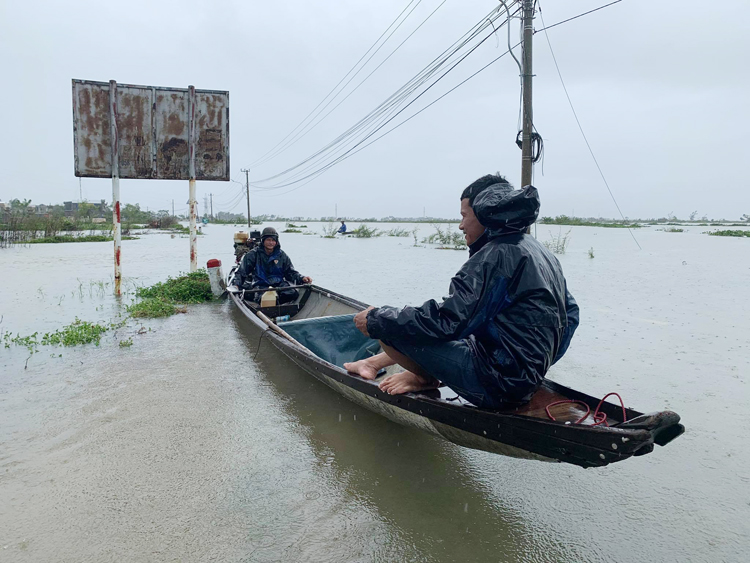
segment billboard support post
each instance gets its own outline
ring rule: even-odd
[[[196,228],[197,218],[196,184],[195,171],[195,107],[196,99],[194,86],[190,85],[188,89],[188,142],[189,160],[188,164],[189,176],[190,234],[190,271],[194,273],[197,269],[197,232]]]
[[[114,260],[114,290],[117,297],[121,296],[121,224],[120,201],[118,136],[117,125],[117,81],[111,80],[109,84],[110,112],[110,125],[112,156],[111,159],[112,164],[113,218]]]
[[[89,81],[73,79],[72,84],[75,175],[79,177],[112,178],[113,231],[115,262],[115,293],[121,293],[121,222],[120,179],[142,179],[189,180],[189,205],[190,271],[197,271],[197,225],[198,207],[196,193],[196,181],[230,181],[229,144],[229,93],[225,91],[159,87]]]

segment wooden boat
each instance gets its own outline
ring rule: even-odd
[[[249,292],[231,292],[230,297],[239,309],[258,329],[266,331],[271,342],[303,370],[350,400],[395,422],[432,433],[458,445],[511,457],[568,463],[584,467],[598,467],[651,452],[656,444],[664,446],[685,431],[678,414],[669,411],[647,414],[606,402],[546,379],[528,404],[500,411],[480,409],[458,397],[449,387],[427,392],[392,396],[379,390],[378,383],[385,373],[372,382],[343,370],[342,363],[357,360],[380,351],[380,343],[362,336],[352,322],[353,315],[366,308],[366,304],[314,285],[298,286],[299,296],[293,303],[261,308]],[[606,422],[602,423],[603,414],[585,416],[589,412],[606,414]],[[398,371],[399,366],[392,366],[387,373]]]

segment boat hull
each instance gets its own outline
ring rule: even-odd
[[[422,430],[461,446],[516,458],[569,463],[583,467],[599,467],[652,451],[659,430],[669,427],[670,438],[656,441],[662,445],[683,432],[677,414],[666,412],[667,418],[658,428],[649,428],[645,425],[631,428],[606,427],[556,422],[545,416],[526,416],[512,412],[489,411],[466,404],[420,394],[389,395],[381,391],[376,383],[351,374],[313,354],[309,349],[285,335],[244,302],[240,294],[232,294],[231,298],[243,314],[257,329],[265,331],[272,344],[305,372],[351,401],[396,423]],[[365,309],[368,305],[313,285],[314,296],[309,307],[317,312],[332,309],[339,315],[343,310],[356,311]],[[572,398],[596,405],[598,399],[547,381],[539,393]],[[612,417],[621,413],[620,407],[605,403],[602,410]],[[627,410],[628,419],[643,416],[638,411]]]

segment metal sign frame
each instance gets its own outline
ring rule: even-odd
[[[113,222],[115,270],[115,292],[119,296],[121,281],[121,227],[119,179],[189,179],[190,233],[190,270],[197,271],[197,202],[195,196],[195,180],[230,181],[229,150],[229,93],[225,91],[159,87],[99,82],[72,79],[75,176],[113,178]]]

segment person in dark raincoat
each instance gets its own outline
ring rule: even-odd
[[[540,204],[537,190],[532,185],[516,191],[502,176],[489,175],[476,180],[461,195],[461,229],[464,233],[470,257],[451,281],[449,296],[439,303],[431,299],[418,307],[372,307],[355,315],[355,326],[367,336],[381,341],[384,353],[356,362],[344,364],[346,370],[374,380],[379,370],[397,363],[408,370],[385,378],[379,385],[383,391],[394,394],[426,390],[444,383],[465,399],[482,408],[498,408],[527,402],[541,383],[549,368],[563,356],[579,323],[579,309],[568,289],[560,264],[553,254],[526,231],[538,216]]]
[[[282,289],[291,285],[298,285],[312,282],[312,278],[302,275],[295,269],[289,257],[281,248],[277,231],[273,227],[268,227],[263,230],[261,237],[261,244],[244,255],[234,276],[234,284],[241,289],[277,288],[279,297],[279,303],[285,303],[293,301],[297,298],[299,292],[295,289]],[[259,300],[262,292],[255,292],[254,299]]]

